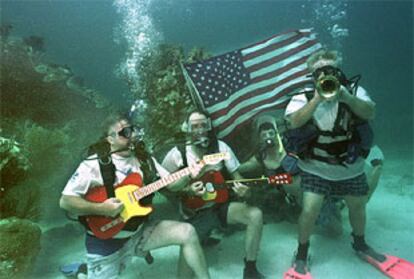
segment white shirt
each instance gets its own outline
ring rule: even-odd
[[[352,178],[364,173],[364,159],[359,156],[355,163],[344,166],[330,164],[312,159],[300,160],[298,165],[301,170],[321,177],[330,180],[343,180]],[[338,101],[323,101],[317,107],[313,115],[313,119],[320,130],[325,131],[331,131],[333,130],[338,111]],[[285,117],[305,106],[308,101],[305,95],[302,94],[292,97],[285,111]],[[361,100],[373,102],[372,101],[365,89],[359,86],[355,96]]]
[[[177,147],[175,147],[168,152],[163,161],[162,164],[168,171],[172,172],[176,171],[184,166],[184,162],[180,152]],[[232,150],[227,144],[222,141],[218,140],[218,146],[219,152],[227,152],[231,155],[229,160],[224,160],[224,164],[230,174],[237,170],[240,164],[237,158]],[[198,162],[202,158],[198,158],[196,154],[192,151],[191,145],[186,145],[186,151],[187,161],[188,165],[192,165]],[[222,163],[214,166],[208,166],[207,169],[210,170],[214,169],[215,170],[220,170]]]

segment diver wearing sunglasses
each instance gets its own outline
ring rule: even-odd
[[[132,126],[127,126],[122,128],[120,131],[111,133],[112,136],[116,135],[129,139],[135,134],[140,140],[142,140],[143,130],[139,127],[135,125],[130,125]]]
[[[126,266],[130,265],[132,256],[145,257],[147,263],[152,263],[152,258],[148,251],[155,249],[174,245],[180,248],[178,263],[177,277],[210,279],[205,258],[196,233],[193,227],[186,223],[175,221],[148,219],[151,212],[142,214],[137,212],[140,206],[144,208],[152,207],[153,188],[149,187],[145,195],[134,195],[140,189],[144,189],[149,185],[154,185],[161,176],[169,184],[164,186],[169,189],[175,188],[177,185],[167,171],[145,150],[139,150],[143,143],[139,142],[140,134],[139,129],[135,126],[131,125],[128,117],[122,114],[109,116],[104,122],[103,127],[104,137],[96,148],[96,154],[81,163],[72,177],[65,186],[60,201],[60,206],[64,209],[83,218],[87,231],[85,239],[88,278],[94,279],[109,278],[124,278],[123,272]],[[127,212],[135,211],[130,219],[125,223],[123,227],[113,233],[109,230],[100,225],[100,234],[109,233],[103,236],[93,232],[87,221],[89,217],[99,216],[100,220],[110,219],[109,226],[119,224],[119,220],[124,221],[119,215]],[[199,169],[194,167],[189,176],[197,177]],[[88,199],[90,193],[99,195],[99,199]],[[111,157],[103,162],[102,156]],[[126,187],[122,190],[117,193],[118,187]]]

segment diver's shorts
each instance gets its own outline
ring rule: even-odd
[[[221,204],[217,204],[216,206],[197,211],[197,214],[193,217],[185,221],[190,223],[194,226],[201,241],[205,240],[209,237],[210,233],[213,229],[223,227],[227,227],[227,217],[229,202]]]
[[[145,225],[140,229],[126,241],[122,248],[109,255],[87,254],[87,259],[88,279],[109,279],[122,278],[122,273],[130,262],[133,256],[146,257],[148,252],[143,250],[144,246],[155,228],[159,224],[160,220],[152,220],[143,224]]]
[[[318,176],[305,172],[301,172],[301,187],[304,192],[310,192],[327,196],[348,196],[346,195],[355,196],[363,196],[367,195],[369,190],[367,180],[365,173],[350,179],[335,181],[327,180]]]

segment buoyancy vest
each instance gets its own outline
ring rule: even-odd
[[[359,156],[366,157],[373,143],[373,132],[368,122],[357,117],[346,104],[338,103],[338,111],[332,131],[322,131],[316,124],[313,119],[303,126],[299,128],[287,130],[284,134],[284,143],[286,151],[297,155],[303,159],[309,158],[325,162],[331,164],[337,164],[344,165],[345,162],[349,164],[353,163]],[[308,100],[311,98],[306,94]]]

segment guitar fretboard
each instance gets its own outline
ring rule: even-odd
[[[175,182],[184,177],[190,174],[190,170],[191,166],[186,168],[169,175],[166,176],[152,183],[138,189],[133,192],[134,195],[137,201],[149,195],[170,184]]]

